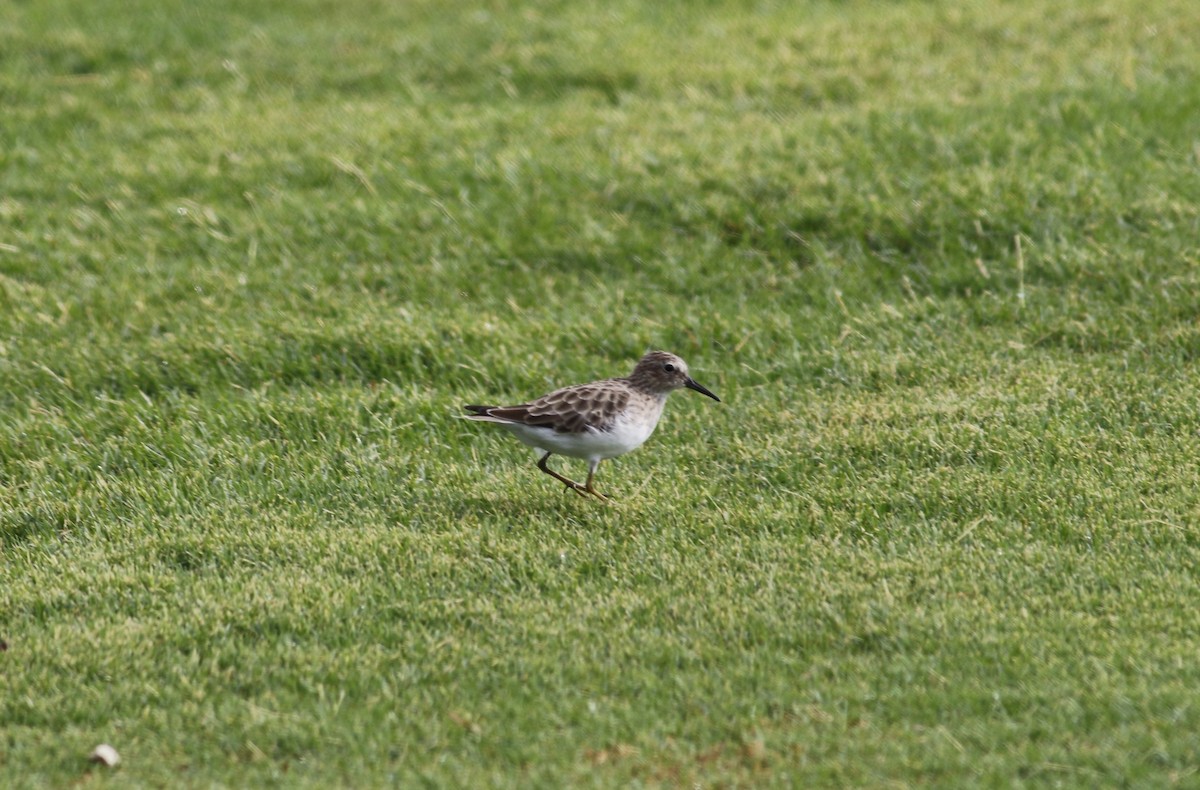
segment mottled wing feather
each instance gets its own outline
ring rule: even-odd
[[[630,394],[623,388],[585,384],[557,390],[526,404],[488,409],[486,413],[491,416],[531,426],[542,426],[550,428],[559,433],[582,433],[590,430],[608,430],[616,416],[626,407]]]

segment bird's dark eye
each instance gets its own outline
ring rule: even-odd
[[[673,364],[668,362],[669,363],[665,363],[663,367],[664,371],[669,373],[673,372],[677,369]]]

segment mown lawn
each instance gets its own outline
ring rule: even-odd
[[[1200,781],[1200,428],[1195,367],[1200,345],[1200,19],[1191,0],[1072,2],[494,2],[40,2],[0,6],[0,647],[0,786],[1190,786]],[[577,498],[536,470],[534,454],[500,431],[455,419],[464,402],[516,402],[564,384],[625,373],[647,347],[676,351],[723,403],[679,392],[647,446],[600,468],[612,506]],[[113,770],[86,762],[102,741],[122,755]]]

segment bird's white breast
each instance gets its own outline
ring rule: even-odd
[[[646,404],[642,409],[629,408],[615,418],[609,430],[590,429],[576,434],[558,433],[550,429],[509,423],[503,425],[523,442],[541,450],[572,457],[590,460],[608,459],[624,454],[642,445],[654,432],[665,401],[665,397]]]

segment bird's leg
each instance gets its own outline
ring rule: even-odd
[[[552,452],[546,452],[539,461],[537,465],[540,470],[562,482],[570,490],[574,491],[581,496],[586,496],[587,489],[582,485],[556,472],[548,467],[546,463]]]
[[[593,480],[595,472],[600,462],[601,461],[597,460],[589,464],[589,470],[584,490],[603,501],[608,501],[610,498],[602,494],[595,490],[593,486]]]

